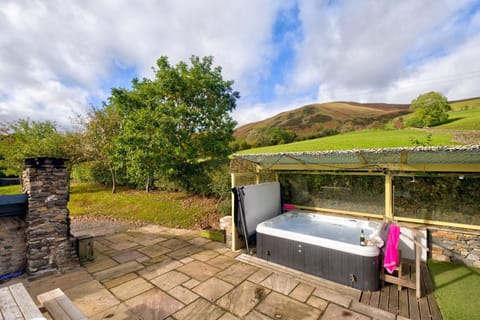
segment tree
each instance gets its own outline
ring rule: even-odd
[[[451,110],[451,106],[449,105],[446,97],[439,93],[435,92],[430,92],[421,95],[414,99],[411,104],[410,109],[414,111],[414,115],[413,116],[408,123],[410,126],[419,127],[426,127],[438,125],[447,121],[448,119],[448,114],[447,112]]]
[[[43,122],[38,122],[27,120],[19,120],[4,126],[0,133],[0,155],[2,156],[0,162],[0,167],[5,168],[5,175],[15,175],[20,176],[21,174],[25,158],[34,157],[47,156],[52,157],[67,158],[69,154],[66,149],[65,138],[65,134],[58,132],[55,124],[49,121]]]
[[[132,79],[132,90],[113,88],[110,103],[117,110],[122,120],[119,138],[119,152],[127,163],[128,174],[136,183],[144,183],[148,192],[155,174],[177,178],[189,188],[188,174],[194,169],[200,159],[226,158],[231,152],[229,144],[233,139],[233,130],[236,124],[229,114],[235,107],[240,94],[232,89],[233,81],[224,80],[221,73],[221,68],[212,66],[213,58],[191,56],[189,65],[183,61],[172,67],[165,56],[157,60],[157,67],[153,69],[155,73],[154,79]]]
[[[116,193],[117,176],[117,172],[122,163],[118,158],[117,136],[119,135],[121,119],[116,109],[111,105],[103,104],[102,108],[93,108],[87,113],[86,118],[80,119],[80,123],[83,129],[84,154],[87,160],[101,163],[104,168],[108,168],[110,174],[112,186],[112,193]]]

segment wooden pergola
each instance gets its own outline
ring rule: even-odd
[[[469,225],[458,223],[394,216],[393,205],[393,176],[412,176],[431,173],[460,176],[469,175],[479,176],[480,170],[480,145],[469,145],[467,146],[395,148],[381,149],[368,149],[329,151],[247,154],[234,154],[231,163],[231,176],[232,188],[247,183],[252,184],[275,180],[278,180],[278,174],[282,173],[297,172],[309,174],[323,174],[384,176],[385,186],[385,210],[383,215],[365,212],[346,211],[327,208],[306,207],[296,204],[298,208],[387,220],[461,228],[480,230],[480,225]],[[416,283],[411,283],[407,281],[389,276],[383,280],[416,289],[418,299],[420,295],[420,248],[429,250],[413,238],[416,249],[415,257],[417,274]],[[234,223],[232,209],[232,251],[239,248],[238,237]]]
[[[439,147],[427,147],[345,150],[333,151],[297,152],[250,154],[234,154],[231,163],[231,175],[232,187],[242,184],[241,177],[249,177],[250,183],[260,183],[266,177],[271,180],[277,179],[279,173],[292,172],[298,172],[314,174],[371,175],[384,176],[385,182],[385,210],[384,215],[374,214],[364,212],[342,211],[338,213],[377,218],[395,219],[411,222],[473,229],[480,230],[480,226],[401,217],[393,217],[393,195],[392,180],[394,176],[414,176],[415,174],[438,173],[445,175],[478,175],[480,171],[480,145],[469,145],[467,146]],[[331,209],[310,207],[305,209],[335,212]]]

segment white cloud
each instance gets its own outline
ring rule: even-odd
[[[479,51],[480,13],[467,19],[473,0],[419,1],[333,1],[291,0],[287,1],[263,0],[236,1],[210,0],[201,1],[151,0],[95,0],[75,1],[53,0],[3,0],[0,5],[0,122],[29,117],[34,120],[51,120],[67,127],[73,112],[84,113],[90,102],[106,99],[110,86],[126,83],[131,79],[116,79],[112,77],[126,77],[120,70],[135,70],[140,77],[152,77],[151,68],[160,56],[168,56],[172,65],[193,55],[214,55],[216,64],[223,67],[223,78],[236,81],[234,87],[241,95],[234,117],[241,124],[262,119],[305,103],[338,100],[407,102],[426,89],[441,91],[452,99],[479,96],[475,83],[480,79],[471,73],[480,70],[476,57]],[[273,42],[277,14],[284,9],[292,8],[296,3],[299,10],[300,29],[292,33],[300,37],[290,42],[296,54],[291,71],[285,68],[286,79],[272,79],[271,102],[255,95],[271,77],[272,63],[279,56],[284,44]]]
[[[54,0],[44,1],[10,0],[0,4],[0,100],[0,113],[4,122],[28,115],[33,119],[52,119],[66,124],[66,113],[59,113],[59,104],[68,106],[78,112],[83,112],[87,107],[88,102],[98,94],[101,100],[104,96],[99,86],[107,82],[114,67],[134,68],[143,76],[151,77],[151,68],[161,55],[169,56],[172,65],[193,55],[214,55],[214,64],[222,66],[225,79],[235,79],[235,88],[246,95],[255,84],[255,80],[265,67],[272,50],[270,42],[272,25],[277,11],[282,5],[273,0],[224,2],[219,0],[193,1],[114,1],[110,0],[68,1]]]

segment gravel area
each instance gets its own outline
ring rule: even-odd
[[[87,216],[77,216],[71,217],[71,232],[75,237],[86,235],[94,236],[95,237],[108,235],[123,231],[125,230],[132,229],[145,225],[144,223],[134,223],[129,221],[121,220],[115,218],[107,217],[91,216],[85,215]]]

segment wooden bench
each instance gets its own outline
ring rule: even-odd
[[[70,319],[73,320],[84,320],[88,319],[73,303],[63,292],[61,289],[58,288],[39,295],[37,297],[42,306],[46,309],[53,319],[57,319],[66,320]]]
[[[22,283],[17,283],[0,289],[0,320],[20,319],[33,320],[46,320],[39,309],[26,290]]]

